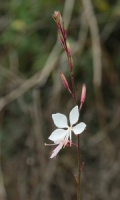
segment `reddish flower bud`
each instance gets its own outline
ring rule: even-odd
[[[67,81],[63,73],[61,71],[60,74],[64,87],[71,93],[72,93],[70,89]]]
[[[86,88],[85,84],[83,84],[82,89],[81,97],[80,104],[80,111],[81,109],[86,97]]]
[[[82,87],[81,99],[81,103],[84,103],[86,96],[86,87],[84,83]]]

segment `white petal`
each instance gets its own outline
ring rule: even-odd
[[[69,116],[70,122],[70,124],[71,126],[77,122],[79,118],[79,115],[78,106],[75,106],[71,111]]]
[[[72,128],[73,132],[77,135],[77,134],[81,134],[85,129],[86,128],[86,124],[82,122],[78,124]]]
[[[63,138],[64,138],[66,134],[66,130],[62,129],[56,129],[56,130],[52,132],[52,133],[48,139],[50,139],[50,140],[55,142],[63,140]]]
[[[55,157],[59,152],[63,146],[63,145],[62,141],[52,152],[51,156],[49,157],[51,158]]]
[[[55,125],[59,128],[67,128],[68,126],[67,120],[66,116],[60,113],[55,113],[57,114],[52,114],[52,117]]]

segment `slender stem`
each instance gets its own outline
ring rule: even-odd
[[[75,88],[74,75],[72,71],[71,73],[70,76],[71,74],[71,79],[72,89],[73,99],[76,105],[77,103],[76,95],[75,90]]]
[[[81,183],[80,185],[81,170],[81,165],[80,150],[80,135],[78,135],[77,138],[77,151],[78,163],[78,167],[77,182],[77,200],[80,200],[80,187]],[[77,104],[77,102],[75,88],[74,75],[72,70],[70,73],[71,77],[72,91],[73,96],[72,94],[72,96],[75,104]]]
[[[78,156],[77,154],[78,160],[78,167],[77,182],[77,200],[80,200],[80,184],[81,170],[81,165],[80,150],[80,137],[78,134],[77,139],[77,152]],[[75,104],[77,104],[76,94],[75,89],[75,84],[73,70],[73,63],[71,61],[71,57],[70,59],[71,55],[68,55],[68,59],[69,67],[71,71],[70,72],[71,79],[72,89],[72,96]]]
[[[78,167],[77,182],[77,200],[80,200],[80,184],[81,170],[81,165],[80,150],[80,135],[78,135],[77,138],[77,151],[78,163]],[[73,99],[75,103],[76,105],[77,103],[76,95],[75,91],[75,88],[74,75],[72,71],[70,75],[71,75],[72,90],[73,98]]]
[[[80,184],[81,170],[81,165],[80,152],[80,136],[79,134],[77,138],[78,139],[77,143],[78,141],[78,150],[77,148],[78,152],[78,173],[77,186],[77,200],[80,200]]]

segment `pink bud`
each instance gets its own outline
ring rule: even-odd
[[[82,87],[81,100],[82,105],[83,104],[85,100],[86,96],[86,87],[84,83]]]
[[[67,81],[63,73],[61,71],[60,74],[64,87],[71,93],[72,93],[70,89]]]
[[[63,83],[66,89],[69,89],[69,86],[67,81],[63,73],[61,72],[60,71],[60,75]]]
[[[83,84],[82,89],[81,97],[80,104],[80,111],[81,109],[86,97],[86,88],[85,84]]]

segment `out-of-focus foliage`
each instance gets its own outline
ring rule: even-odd
[[[49,152],[51,149],[44,147],[44,143],[54,128],[51,118],[51,114],[55,112],[68,113],[74,105],[69,95],[62,86],[59,75],[60,70],[62,69],[69,81],[69,73],[67,63],[67,58],[61,53],[54,67],[43,85],[37,84],[14,101],[4,107],[0,113],[0,157],[1,161],[0,180],[0,188],[3,192],[0,197],[1,200],[5,199],[4,196],[6,194],[8,200],[20,199],[21,200],[53,199],[60,200],[75,199],[76,191],[74,178],[77,168],[76,152],[74,148],[63,149],[57,159],[53,160],[49,160]],[[120,179],[119,175],[120,157],[119,149],[120,143],[120,133],[119,135],[120,125],[119,121],[120,115],[120,77],[120,0],[93,0],[92,2],[98,24],[102,53],[102,82],[101,89],[102,101],[95,98],[93,79],[93,68],[92,43],[89,28],[84,30],[87,36],[83,45],[82,52],[78,49],[73,56],[75,69],[75,75],[78,104],[80,95],[82,83],[86,83],[87,91],[87,96],[85,105],[81,115],[81,120],[87,124],[87,130],[81,137],[82,158],[86,166],[82,173],[82,200],[114,200],[118,200],[120,195]],[[35,73],[40,72],[44,69],[45,63],[55,44],[57,39],[57,32],[55,24],[52,18],[52,13],[56,10],[63,12],[65,0],[5,0],[0,2],[0,98],[4,97],[17,88],[19,93],[19,86],[32,77]],[[79,33],[82,29],[81,17],[83,10],[82,2],[76,1],[75,2],[68,32],[69,41],[74,48],[79,44],[78,37]],[[99,114],[99,110],[102,115]]]
[[[3,25],[3,28],[1,27],[1,39],[0,37],[1,45],[1,51],[3,50],[8,53],[12,54],[14,52],[19,55],[18,56],[20,65],[19,64],[20,71],[25,72],[27,76],[31,74],[34,71],[40,69],[44,66],[44,63],[51,49],[54,42],[55,42],[54,37],[52,37],[53,33],[55,37],[55,32],[53,28],[54,27],[52,21],[51,14],[57,6],[57,2],[55,1],[44,1],[46,2],[38,1],[26,1],[28,0],[23,1],[13,0],[14,1],[9,1],[6,6],[6,8],[3,3],[1,6],[2,7],[3,4],[3,10],[1,7],[3,14],[1,17],[1,26]],[[2,62],[4,63],[2,64],[8,65],[8,59],[10,58],[6,58],[6,60]]]

